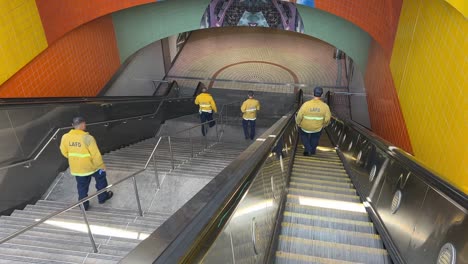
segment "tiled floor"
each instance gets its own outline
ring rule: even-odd
[[[223,28],[199,31],[193,32],[183,50],[168,75],[174,76],[223,79],[256,82],[279,83],[297,83],[306,84],[312,88],[319,85],[332,86],[336,85],[337,69],[337,64],[333,57],[334,47],[322,41],[295,33],[283,32],[259,28],[238,28]],[[292,92],[293,88],[286,85],[272,85],[244,84],[232,82],[218,82],[211,83],[206,80],[205,84],[218,88],[235,89],[249,89],[259,91],[284,92]],[[199,80],[178,80],[179,85],[193,86]]]

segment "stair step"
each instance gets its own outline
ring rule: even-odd
[[[139,231],[143,232],[147,231],[151,232],[155,230],[159,225],[147,225],[131,223],[107,222],[104,218],[98,221],[90,219],[91,230],[95,230],[95,228],[105,228],[125,230]],[[65,229],[61,225],[71,225],[81,229],[85,228],[84,224],[83,219],[75,219],[56,217],[41,225],[46,225],[50,226],[53,222],[56,229]],[[9,216],[1,219],[0,226],[2,222],[8,224],[14,223],[23,224],[27,226],[35,223],[34,218],[27,219],[20,217]]]
[[[345,261],[326,258],[323,258],[305,255],[290,253],[289,252],[277,251],[276,254],[276,258],[275,263],[278,264],[333,264],[360,264],[356,262],[351,262]]]
[[[347,211],[339,209],[335,209],[325,208],[313,206],[303,205],[292,203],[288,201],[286,204],[285,210],[290,212],[302,214],[313,215],[327,217],[345,219],[349,220],[364,221],[368,222],[369,220],[368,213],[364,212]],[[361,204],[355,204],[358,206],[364,206]]]
[[[122,216],[114,214],[96,213],[88,213],[91,211],[87,211],[87,215],[89,221],[93,223],[94,220],[104,219],[104,220],[112,222],[118,222],[133,223],[149,225],[160,225],[166,220],[164,219],[146,218],[142,217]],[[28,218],[32,218],[33,216],[38,219],[43,218],[56,211],[50,210],[48,211],[38,207],[26,207],[24,211],[15,211],[10,215],[13,216]],[[77,210],[71,210],[58,216],[58,218],[63,218],[78,219],[83,217],[81,212]]]
[[[59,261],[75,263],[82,263],[86,257],[88,253],[69,250],[59,249],[53,249],[44,247],[10,244],[8,242],[0,245],[0,255],[7,255],[20,256],[32,258],[38,258],[46,260]]]
[[[70,262],[56,261],[38,258],[25,257],[21,256],[13,255],[8,255],[0,254],[0,264],[27,264],[25,263],[32,264],[70,264],[74,262]]]
[[[382,249],[368,248],[359,246],[343,244],[298,238],[280,235],[278,248],[280,251],[303,255],[309,255],[324,258],[328,258],[354,262],[374,264],[390,264],[391,261],[386,250]]]
[[[139,221],[143,225],[153,226],[154,225],[160,225],[165,220],[148,219],[133,217],[133,219],[110,215],[103,217],[102,215],[90,214],[87,213],[88,220],[92,223],[95,224],[103,222],[118,224],[136,223]],[[12,213],[10,217],[17,217],[27,219],[41,219],[51,214],[43,211],[33,210],[24,211],[20,210],[16,210],[16,211]],[[55,217],[52,219],[60,219],[64,220],[68,219],[73,220],[82,220],[83,218],[82,214],[78,210],[66,212]]]
[[[303,166],[305,167],[297,166],[296,163],[293,167],[293,171],[299,172],[314,173],[323,173],[328,172],[343,175],[347,175],[345,170],[341,168],[328,167],[316,166]]]
[[[308,184],[312,185],[329,186],[333,187],[350,188],[354,188],[354,186],[349,182],[339,182],[327,180],[319,180],[307,178],[304,178],[293,176],[291,178],[292,183],[294,180],[294,182]]]
[[[351,183],[351,179],[348,177],[332,175],[323,175],[325,174],[319,175],[311,174],[309,175],[305,174],[301,174],[293,172],[292,175],[291,179],[301,179],[305,180],[309,179],[314,180],[321,180],[337,182],[344,183]]]
[[[300,238],[330,242],[341,244],[346,244],[366,247],[375,248],[383,248],[383,245],[378,235],[374,234],[356,232],[340,230],[335,229],[312,226],[283,222],[282,224],[281,233],[282,235]]]
[[[293,181],[289,183],[292,188],[305,190],[312,191],[317,191],[334,193],[339,194],[343,194],[356,195],[356,191],[354,190],[355,189],[338,187],[326,186],[319,185],[307,184]]]
[[[335,229],[365,233],[376,234],[373,224],[370,222],[352,220],[342,219],[331,217],[302,214],[285,211],[283,221],[286,222],[305,225],[314,226],[325,228]]]
[[[289,194],[298,196],[313,197],[325,199],[336,200],[340,201],[355,202],[359,203],[361,201],[359,197],[356,195],[339,194],[321,191],[312,190],[308,190],[293,188],[289,188]]]
[[[62,239],[64,240],[72,238],[76,242],[86,243],[89,244],[89,237],[87,232],[82,232],[63,230],[57,230],[49,229],[41,227],[36,227],[18,236],[18,238],[26,237],[31,238],[37,237],[41,238],[45,237],[53,239]],[[125,238],[117,237],[109,237],[113,234],[104,235],[98,234],[93,234],[95,239],[96,243],[109,245],[114,246],[137,245],[142,240],[136,239]],[[1,237],[5,237],[17,231],[22,228],[21,226],[9,225],[2,225]]]
[[[341,160],[336,156],[332,156],[322,155],[318,156],[318,155],[313,156],[309,156],[307,157],[302,155],[302,152],[300,155],[296,154],[295,159],[295,161],[306,164],[306,163],[311,162],[324,162],[341,163]]]

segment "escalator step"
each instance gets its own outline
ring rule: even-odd
[[[286,222],[305,225],[327,228],[358,232],[365,233],[369,233],[374,234],[375,230],[373,224],[370,222],[352,220],[342,219],[331,217],[320,216],[303,214],[285,211],[283,221]]]
[[[360,198],[356,195],[339,194],[335,193],[320,191],[312,190],[308,190],[293,188],[289,188],[289,194],[301,196],[312,197],[342,201],[352,202],[356,202],[358,203],[360,202]]]
[[[322,162],[310,162],[306,164],[303,164],[295,162],[294,164],[294,168],[301,169],[308,169],[315,168],[319,169],[324,168],[322,169],[327,169],[344,170],[344,169],[343,165],[339,164],[333,164]]]
[[[341,176],[331,175],[310,175],[303,173],[297,173],[293,172],[292,175],[291,179],[311,180],[320,180],[336,182],[341,183],[351,183],[351,182],[350,178]]]
[[[387,252],[383,249],[370,248],[352,245],[342,244],[298,238],[280,235],[279,240],[278,250],[285,252],[290,252],[296,254],[315,256],[317,257],[356,262],[374,264],[390,264],[391,262]]]
[[[292,176],[294,177],[291,177],[291,182],[303,183],[313,185],[328,186],[346,188],[354,188],[354,187],[351,183],[347,182],[340,182],[325,180],[319,180],[306,178],[296,177]]]
[[[289,252],[277,251],[276,254],[276,258],[275,263],[278,264],[360,264],[356,262],[351,262],[340,260],[331,259],[327,258],[323,258],[305,255],[290,253]]]
[[[333,229],[327,228],[304,225],[283,222],[282,225],[281,234],[287,236],[327,242],[331,242],[339,244],[346,244],[366,247],[375,248],[383,248],[383,246],[379,235],[366,233],[347,231]]]
[[[325,172],[330,172],[345,175],[346,173],[346,171],[342,168],[323,167],[321,166],[305,166],[303,167],[294,165],[293,167],[293,171],[300,172],[318,173]]]
[[[343,219],[368,222],[369,220],[368,214],[365,212],[345,211],[345,210],[325,208],[314,206],[302,205],[295,203],[287,202],[285,210],[295,213],[311,215]],[[362,204],[357,204],[355,205],[359,206]]]
[[[356,191],[355,190],[348,187],[342,188],[344,187],[338,187],[326,186],[310,184],[292,181],[291,180],[290,184],[293,188],[298,189],[314,191],[330,192],[331,193],[343,194],[356,195]]]
[[[338,166],[343,166],[341,160],[329,159],[320,159],[308,157],[296,157],[295,160],[295,164],[307,165],[308,164],[315,164],[320,163]]]

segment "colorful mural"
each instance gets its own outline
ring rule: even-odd
[[[212,0],[205,12],[202,18],[201,24],[201,28],[236,26],[265,27],[273,28],[304,33],[304,28],[302,19],[295,4],[289,1],[271,0]]]

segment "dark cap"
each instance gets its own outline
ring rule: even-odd
[[[85,120],[83,117],[74,117],[72,123],[73,126],[76,126],[86,121]]]
[[[314,96],[317,97],[321,97],[323,93],[323,89],[321,87],[318,87],[314,88]]]
[[[252,91],[248,91],[248,95],[249,97],[253,97],[254,96],[254,92]]]

